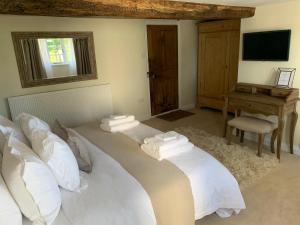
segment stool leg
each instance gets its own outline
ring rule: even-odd
[[[238,137],[240,135],[240,131],[237,127],[236,129],[236,136]]]
[[[245,131],[243,130],[241,130],[240,143],[243,143],[244,141],[244,135]]]
[[[239,109],[235,111],[235,118],[238,117],[242,116],[241,115],[241,109],[240,111]],[[240,129],[236,128],[236,136],[238,137],[240,133]]]
[[[278,129],[276,129],[272,132],[271,143],[271,152],[274,153],[275,153],[275,147],[274,149],[275,143],[275,141],[277,137],[278,131]]]
[[[228,126],[228,130],[227,128],[228,132],[227,137],[227,144],[230,145],[231,143],[232,135],[234,127]]]
[[[258,143],[258,151],[257,156],[260,157],[262,156],[262,149],[264,141],[264,138],[265,134],[259,134],[259,136],[258,140],[259,138]]]

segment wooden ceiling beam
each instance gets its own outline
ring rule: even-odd
[[[109,17],[155,19],[181,19],[202,20],[225,19],[245,18],[254,16],[255,12],[255,8],[249,7],[244,7],[206,4],[185,2],[162,0],[0,0],[0,14],[25,15],[45,16],[66,17]]]

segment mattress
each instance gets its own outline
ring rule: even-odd
[[[157,225],[154,211],[149,196],[138,181],[132,176],[116,161],[82,136],[78,134],[81,140],[86,144],[93,162],[93,170],[91,174],[81,173],[82,183],[83,186],[80,192],[71,192],[62,190],[62,207],[59,216],[56,220],[53,225],[125,225]],[[192,151],[176,156],[169,158],[168,161],[172,163],[183,172],[188,178],[190,182],[194,200],[195,214],[195,221],[215,212],[222,217],[228,217],[246,207],[238,185],[235,179],[227,169],[219,162],[210,155],[201,149],[195,147]],[[140,144],[145,137],[149,137],[162,132],[142,124],[138,125],[140,126],[122,133]],[[28,221],[25,220],[24,224],[29,225]],[[85,183],[89,186],[84,187]]]
[[[81,179],[81,187],[79,192],[72,192],[61,189],[62,199],[62,205],[59,216],[55,221],[53,225],[110,225],[141,225],[143,224],[152,225],[156,224],[155,216],[153,211],[152,206],[147,194],[139,183],[129,174],[114,160],[84,138],[81,138],[88,149],[93,163],[93,169],[91,173],[87,174],[83,172],[80,173]],[[31,224],[28,220],[24,219],[24,224],[28,225]]]

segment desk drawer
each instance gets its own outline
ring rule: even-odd
[[[254,102],[248,101],[239,100],[235,99],[230,99],[229,101],[229,105],[234,107],[234,108],[243,110],[255,113],[259,113],[271,115],[277,115],[278,113],[278,107],[261,103]]]

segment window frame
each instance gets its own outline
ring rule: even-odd
[[[57,65],[66,64],[65,48],[64,41],[63,43],[63,38],[51,38],[47,39],[46,38],[47,45],[47,51],[50,63],[53,65]],[[48,41],[47,40],[52,40],[50,39],[54,40],[54,39],[58,39],[60,42],[62,53],[62,54],[55,53],[57,54],[55,54],[56,58],[60,56],[62,56],[63,60],[62,62],[52,62],[51,59],[51,55],[49,49]],[[56,50],[57,51],[58,51],[57,47]]]

